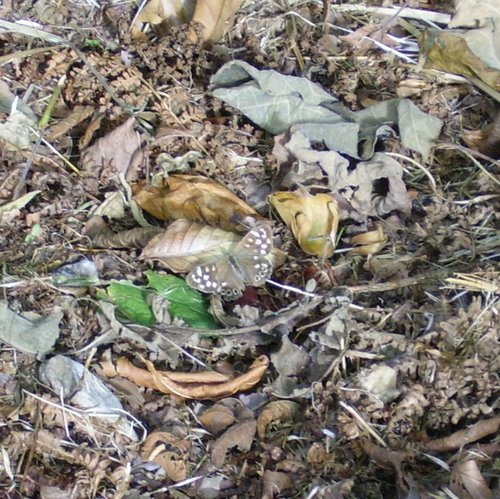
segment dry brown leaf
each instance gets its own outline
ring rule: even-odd
[[[339,219],[337,211],[337,204],[333,197],[327,194],[321,193],[314,196],[303,190],[298,190],[294,192],[277,192],[269,197],[269,202],[274,206],[285,223],[290,227],[302,250],[306,253],[328,259],[332,255],[335,248],[335,241]]]
[[[349,255],[372,255],[381,251],[384,247],[387,241],[387,237],[385,235],[381,225],[377,225],[376,230],[356,235],[351,238],[351,244],[359,246],[350,251]]]
[[[155,432],[147,436],[141,450],[141,458],[145,460],[154,462],[163,468],[171,480],[176,481],[186,480],[188,473],[188,454],[191,446],[188,440],[178,438],[166,432]]]
[[[85,224],[84,233],[87,237],[91,239],[94,247],[109,248],[144,248],[162,229],[158,227],[141,227],[115,233],[111,230],[102,217],[98,216],[94,216]]]
[[[99,185],[101,188],[107,186],[112,180],[116,179],[118,174],[122,173],[128,181],[132,181],[136,179],[137,174],[136,167],[142,160],[141,143],[140,138],[138,133],[134,131],[135,122],[135,118],[131,118],[84,151],[82,155],[83,173],[88,177],[99,179]]]
[[[49,141],[54,141],[78,125],[92,115],[95,110],[93,106],[82,106],[78,105],[73,109],[69,115],[49,128],[46,132],[46,136]]]
[[[189,399],[217,399],[232,395],[237,392],[247,390],[259,382],[266,371],[270,360],[264,355],[257,358],[251,365],[246,373],[234,378],[230,379],[225,375],[211,371],[207,371],[191,373],[181,373],[169,371],[157,371],[151,362],[144,360],[148,370],[135,367],[125,358],[119,358],[115,365],[108,361],[101,364],[103,375],[110,377],[118,375],[131,380],[137,384],[149,388],[153,388],[165,393]]]
[[[208,225],[229,231],[246,232],[246,226],[253,224],[245,223],[264,219],[253,208],[240,199],[222,184],[202,176],[173,174],[164,180],[165,184],[160,187],[147,186],[143,183],[139,183],[133,186],[134,199],[143,210],[155,217],[162,220],[172,220],[184,219]]]
[[[288,474],[281,472],[276,471],[266,470],[263,477],[263,482],[262,499],[270,499],[284,492],[292,487],[292,480]]]
[[[265,436],[267,428],[272,422],[279,421],[279,422],[292,421],[298,416],[300,407],[296,402],[285,400],[280,400],[278,401],[274,401],[267,404],[259,416],[257,422],[258,435],[263,440]]]
[[[203,41],[212,43],[216,42],[222,38],[224,32],[225,24],[236,12],[242,3],[242,0],[197,0],[193,21],[201,24],[203,28],[202,35]],[[198,40],[194,29],[189,34],[192,41]]]
[[[173,223],[163,232],[152,239],[140,255],[140,259],[154,259],[160,261],[174,272],[187,272],[191,270],[197,265],[217,258],[234,248],[241,237],[234,233],[184,220],[178,220]]]
[[[213,434],[217,434],[224,430],[235,422],[236,418],[232,409],[229,407],[221,403],[217,403],[202,413],[198,418],[199,420],[208,431]]]
[[[235,446],[241,451],[246,451],[250,450],[256,431],[257,424],[255,420],[251,420],[234,425],[230,428],[222,435],[217,440],[212,447],[211,452],[211,460],[214,466],[221,467],[224,463],[227,451]]]
[[[493,499],[495,496],[491,489],[489,488],[485,479],[480,470],[477,460],[473,459],[467,459],[458,463],[453,467],[450,488],[456,495],[462,499],[473,499],[477,498],[486,499]]]

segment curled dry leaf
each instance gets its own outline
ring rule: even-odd
[[[267,404],[259,416],[257,422],[257,428],[259,437],[263,440],[265,438],[266,430],[271,423],[277,421],[282,422],[295,420],[299,413],[300,406],[295,402],[287,400],[281,400],[277,401],[274,401]]]
[[[244,451],[250,450],[256,432],[257,424],[256,420],[251,420],[234,425],[230,428],[222,435],[217,440],[212,447],[211,452],[211,460],[214,466],[221,467],[224,463],[227,451],[234,447],[238,447],[239,450]]]
[[[93,216],[85,225],[84,230],[84,234],[91,239],[94,247],[109,248],[143,248],[157,235],[163,231],[158,227],[140,227],[123,231],[116,233],[113,232],[105,221],[102,216]]]
[[[115,365],[108,361],[101,364],[102,374],[109,377],[118,375],[131,380],[141,386],[153,388],[165,393],[188,399],[217,399],[232,395],[237,392],[247,390],[259,382],[269,366],[269,359],[264,355],[259,357],[252,363],[247,372],[235,378],[230,378],[225,375],[211,371],[187,373],[181,373],[169,371],[157,371],[152,363],[145,360],[147,370],[135,367],[126,358],[119,358]]]
[[[372,255],[381,251],[387,242],[387,238],[381,225],[377,225],[376,230],[357,235],[351,238],[351,244],[360,246],[355,247],[350,253],[352,255]]]
[[[160,187],[147,186],[143,183],[136,184],[133,188],[134,199],[141,208],[151,215],[162,220],[172,220],[184,219],[202,224],[206,224],[229,231],[246,232],[244,221],[263,219],[253,208],[240,199],[222,184],[202,176],[176,174],[164,179],[164,185]]]
[[[337,211],[337,204],[334,198],[328,194],[323,193],[312,195],[302,189],[294,192],[277,192],[269,197],[269,202],[274,206],[285,223],[290,227],[302,250],[306,253],[328,259],[332,255],[335,248],[335,241],[339,219]]]
[[[236,418],[232,409],[229,407],[221,403],[217,403],[202,413],[198,418],[199,420],[208,431],[213,434],[217,434],[224,430],[235,422]]]
[[[141,450],[141,456],[143,460],[153,461],[164,469],[167,475],[171,480],[176,481],[186,480],[188,473],[188,454],[191,447],[189,440],[178,438],[167,432],[155,432],[147,436]]]
[[[284,492],[292,487],[292,480],[288,474],[281,472],[276,471],[266,470],[263,477],[263,482],[262,499],[272,498]]]

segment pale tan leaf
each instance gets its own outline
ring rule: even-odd
[[[214,466],[221,467],[224,463],[228,450],[236,446],[241,451],[246,451],[250,450],[256,431],[257,424],[255,420],[252,420],[234,425],[230,428],[220,437],[217,440],[212,447],[211,452],[211,460]]]
[[[127,121],[109,133],[83,152],[82,156],[83,172],[85,176],[99,179],[101,188],[108,185],[112,181],[119,185],[117,178],[119,173],[123,173],[128,181],[135,180],[136,175],[135,166],[140,160],[142,153],[140,152],[141,144],[139,134],[134,131],[135,122],[135,118],[129,118]]]
[[[154,237],[144,249],[140,256],[141,259],[152,259],[160,261],[174,272],[188,272],[198,264],[207,262],[221,256],[235,247],[237,243],[241,238],[238,234],[184,220],[176,220],[164,232]]]

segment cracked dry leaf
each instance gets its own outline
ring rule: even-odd
[[[211,460],[214,466],[221,467],[224,463],[227,453],[231,448],[236,447],[241,451],[246,451],[250,450],[257,428],[257,423],[255,420],[251,420],[241,423],[235,424],[216,440],[211,449]]]
[[[301,248],[305,253],[323,258],[328,258],[332,256],[335,248],[335,242],[339,219],[336,200],[331,196],[323,193],[312,195],[304,190],[298,190],[294,192],[277,192],[268,197],[270,204],[275,207],[282,219],[291,229]]]
[[[234,378],[212,371],[207,371],[191,373],[182,373],[170,371],[157,371],[151,362],[144,360],[148,370],[135,367],[126,358],[119,358],[115,366],[110,362],[105,362],[101,364],[103,375],[110,377],[118,375],[131,380],[141,386],[153,388],[165,393],[188,399],[217,399],[229,396],[235,393],[249,389],[259,382],[269,366],[269,359],[263,354],[251,364],[247,372]]]
[[[353,236],[350,241],[352,245],[359,245],[349,252],[350,255],[373,255],[381,251],[384,247],[387,241],[387,237],[385,235],[381,225],[377,225],[375,230]]]
[[[190,175],[174,174],[165,179],[162,187],[155,187],[139,183],[133,186],[134,199],[141,208],[151,215],[161,220],[172,220],[184,219],[208,225],[230,231],[245,232],[248,225],[252,225],[250,222],[264,219],[255,210],[220,183],[205,177],[197,175]]]
[[[258,434],[261,440],[265,439],[267,429],[270,424],[277,421],[282,423],[288,421],[294,421],[299,414],[300,407],[298,403],[287,400],[279,400],[271,402],[265,406],[263,410],[260,414],[257,421],[257,428]]]
[[[170,479],[176,482],[187,479],[189,466],[188,464],[189,452],[191,448],[190,442],[186,439],[179,438],[167,432],[152,432],[145,440],[141,450],[141,456],[143,460],[154,462],[163,468]]]

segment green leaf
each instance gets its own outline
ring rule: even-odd
[[[133,322],[141,325],[150,326],[154,325],[156,321],[153,313],[149,305],[148,298],[148,293],[144,288],[136,286],[127,282],[113,282],[107,289],[108,296],[122,314]]]
[[[150,287],[154,289],[157,293],[162,295],[168,300],[169,304],[168,310],[172,316],[182,319],[188,326],[203,329],[220,329],[208,311],[208,307],[205,297],[199,292],[193,289],[186,284],[185,280],[175,276],[151,271],[146,271],[146,275]]]

